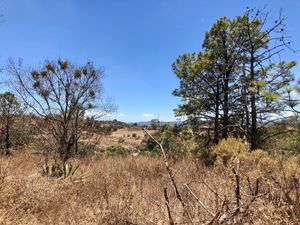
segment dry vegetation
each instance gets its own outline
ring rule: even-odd
[[[140,127],[124,127],[119,129],[118,129],[110,134],[105,135],[96,133],[97,132],[91,133],[87,133],[82,137],[80,141],[82,141],[86,143],[90,143],[95,145],[98,149],[103,150],[112,145],[118,144],[129,150],[133,151],[133,152],[138,150],[142,142],[145,137],[145,133],[143,131]],[[155,133],[155,130],[149,130],[150,133]]]
[[[0,157],[0,224],[172,224],[172,220],[177,224],[299,224],[300,219],[299,163],[296,158],[284,159],[269,156],[264,152],[259,150],[251,153],[241,153],[232,158],[226,166],[218,164],[211,168],[205,167],[195,158],[189,157],[170,163],[174,173],[185,207],[180,202],[176,197],[162,159],[155,157],[130,156],[124,157],[110,157],[99,160],[91,158],[71,161],[75,164],[80,164],[79,171],[74,177],[66,179],[53,178],[41,175],[42,157],[30,154],[16,154],[11,157]],[[167,187],[167,196],[171,219],[168,215],[164,193],[164,187]]]
[[[300,224],[300,146],[299,111],[295,108],[300,104],[300,99],[293,99],[291,92],[300,93],[300,88],[293,85],[295,78],[291,70],[296,66],[296,61],[278,61],[274,58],[284,49],[292,50],[285,32],[285,20],[281,13],[275,22],[268,21],[268,13],[257,9],[248,9],[244,14],[233,19],[221,17],[205,35],[201,51],[180,55],[171,66],[181,85],[172,94],[183,99],[174,113],[187,119],[183,124],[171,126],[153,119],[150,124],[151,132],[135,124],[127,124],[117,121],[100,121],[99,117],[116,112],[116,107],[110,99],[104,96],[102,81],[104,74],[103,68],[96,68],[91,60],[80,66],[67,60],[46,60],[41,66],[35,67],[24,66],[21,60],[16,61],[10,60],[4,71],[13,76],[9,80],[14,91],[0,94],[0,224],[107,224],[115,225],[170,224],[203,224],[207,225],[228,224]],[[285,119],[273,115],[285,114],[287,108],[298,115]]]

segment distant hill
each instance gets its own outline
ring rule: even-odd
[[[162,126],[164,125],[168,125],[172,126],[179,125],[183,123],[183,121],[160,121],[160,125]],[[139,126],[151,126],[151,121],[142,121],[144,122],[128,123],[131,124],[137,124]]]

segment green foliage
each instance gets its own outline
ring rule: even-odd
[[[202,163],[206,166],[211,166],[215,163],[216,157],[212,152],[210,147],[204,147],[196,146],[193,150],[192,152],[196,157],[200,159]]]
[[[96,124],[95,127],[97,131],[98,132],[105,135],[109,135],[113,132],[114,128],[112,125],[108,125],[102,126],[100,124]]]
[[[5,148],[6,154],[9,154],[10,148],[15,143],[12,143],[12,136],[16,136],[14,132],[13,134],[15,120],[22,112],[20,104],[14,94],[10,92],[6,92],[2,94],[0,94],[0,133],[1,148]]]
[[[14,127],[11,127],[10,133],[10,137],[9,141],[10,143],[10,147],[12,147],[15,149],[22,149],[22,148],[34,143],[35,142],[35,138],[33,134],[28,130],[21,127],[16,128],[14,124]],[[0,148],[3,149],[6,147],[6,143],[4,135],[2,134],[0,137]]]
[[[130,151],[126,148],[120,145],[114,144],[112,145],[111,145],[106,148],[105,155],[108,156],[126,156],[130,154]]]
[[[96,145],[92,143],[87,143],[79,141],[78,144],[77,155],[83,157],[90,156],[94,154],[98,149]]]
[[[201,51],[180,55],[172,65],[173,70],[180,82],[179,87],[172,94],[181,98],[181,103],[175,111],[176,115],[187,117],[189,124],[199,129],[201,122],[213,129],[205,134],[215,143],[231,135],[237,137],[241,136],[241,129],[230,129],[242,126],[243,134],[251,145],[251,149],[255,149],[260,141],[259,129],[264,126],[258,126],[258,123],[264,124],[269,122],[272,115],[285,111],[285,106],[282,101],[285,89],[294,81],[294,75],[291,70],[296,65],[295,61],[287,62],[283,60],[276,61],[275,57],[284,45],[275,41],[278,35],[282,35],[280,42],[284,43],[284,21],[280,17],[278,24],[269,24],[264,13],[259,10],[247,10],[246,13],[234,19],[223,17],[219,18],[206,33]]]
[[[157,119],[153,119],[149,122],[152,123],[150,125],[152,130],[156,130],[160,125],[160,121]]]
[[[169,126],[163,130],[161,137],[161,141],[163,145],[164,148],[168,154],[174,158],[177,158],[182,156],[187,153],[187,150],[185,145],[184,147],[183,141],[181,137],[175,133],[173,127]]]
[[[167,125],[165,125],[161,130],[154,133],[152,135],[155,139],[161,143],[168,156],[172,158],[179,158],[189,153],[191,153],[196,144],[192,137],[191,133],[187,130],[183,129],[181,132],[178,127],[174,127]],[[161,151],[158,145],[153,139],[148,136],[145,136],[145,137],[142,141],[140,148],[141,151],[148,151],[148,152],[160,154],[162,152]]]
[[[2,94],[0,94],[0,105],[1,113],[12,114],[16,113],[16,112],[20,111],[20,104],[14,94],[10,92],[6,92]]]
[[[13,129],[12,140],[12,144],[16,146],[17,147],[21,147],[29,145],[34,143],[35,142],[35,138],[33,134],[30,131],[30,130],[20,127],[17,129]]]
[[[281,152],[285,152],[285,154],[296,154],[300,153],[300,126],[298,118],[294,116],[295,117],[291,117],[287,120],[283,120],[277,123],[275,123],[271,125],[264,129],[264,134],[263,132],[262,136],[265,140],[262,144],[262,148],[267,150],[270,151]]]
[[[183,129],[180,134],[181,134],[182,137],[185,141],[192,140],[193,136],[191,132],[187,129]],[[175,135],[177,131],[174,129],[176,128],[173,129],[175,133]]]
[[[158,152],[159,152],[159,150],[156,142],[151,138],[149,136],[145,135],[145,136],[141,143],[140,148],[141,151]],[[157,131],[151,135],[158,140],[160,139],[161,133],[158,131]]]

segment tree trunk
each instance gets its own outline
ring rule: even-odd
[[[7,156],[10,152],[10,150],[9,150],[11,146],[10,139],[10,125],[9,116],[6,116],[5,129],[5,151],[6,149],[5,153]]]
[[[223,120],[223,130],[222,134],[223,138],[228,138],[228,134],[229,118],[229,81],[230,71],[226,71],[225,75],[224,84],[224,106],[223,111],[224,115]]]
[[[257,137],[258,139],[257,132],[257,120],[256,101],[256,92],[252,90],[250,99],[251,107],[251,133],[250,146],[251,150],[255,150],[258,146],[257,145]],[[250,70],[250,80],[252,88],[255,84],[254,83],[255,79],[254,64],[254,56],[252,52],[251,56],[250,61],[251,59]]]
[[[215,111],[214,128],[214,143],[217,144],[218,144],[219,140],[219,112],[220,96],[220,85],[218,81],[217,84],[216,98],[215,103]]]
[[[224,32],[223,41],[223,53],[225,68],[223,80],[224,84],[224,91],[223,89],[224,94],[223,117],[223,123],[222,134],[223,138],[228,138],[229,117],[229,84],[231,72],[231,67],[229,58],[228,53],[227,51],[228,47],[226,44],[227,40],[227,34],[228,33]]]

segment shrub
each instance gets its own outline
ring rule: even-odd
[[[182,134],[180,135],[184,138],[183,139],[187,141],[187,140],[191,140],[192,138],[193,137],[191,132],[187,129],[183,129],[180,134]],[[173,130],[175,130],[174,128]]]
[[[108,146],[105,153],[108,156],[116,156],[118,155],[122,156],[126,156],[130,154],[130,151],[126,148],[120,145],[114,144],[109,146]]]
[[[216,162],[219,163],[226,165],[230,159],[240,153],[248,152],[249,151],[249,147],[245,144],[239,140],[235,138],[229,137],[229,138],[221,140],[217,145],[212,148],[212,152],[216,158]]]
[[[95,144],[82,142],[78,142],[77,156],[78,155],[84,157],[89,156],[94,154],[94,152],[98,150],[97,146]]]
[[[132,137],[135,138],[137,137],[137,134],[136,133],[132,133]]]
[[[210,148],[208,147],[204,147],[196,146],[192,151],[192,153],[199,157],[199,158],[204,165],[206,166],[210,166],[214,165],[216,157],[215,156],[212,152]]]
[[[145,135],[145,136],[141,143],[140,148],[141,151],[158,152],[160,151],[158,147],[156,142],[151,138],[147,135]],[[157,131],[153,134],[151,135],[158,140],[160,140],[161,133]]]
[[[107,125],[101,126],[100,124],[96,124],[96,128],[98,132],[100,132],[105,135],[110,135],[114,130],[113,126],[109,125]]]
[[[173,127],[166,125],[159,131],[157,131],[151,135],[162,144],[165,151],[168,155],[170,157],[174,159],[177,159],[183,156],[187,153],[192,151],[192,150],[195,146],[195,144],[193,140],[185,140],[175,132],[174,131]],[[140,148],[141,151],[147,151],[160,153],[160,151],[159,147],[155,141],[147,135],[146,135],[144,139],[142,141]]]
[[[54,164],[50,164],[49,166],[47,162],[46,161],[42,168],[42,175],[47,176],[59,178],[64,177],[62,178],[72,177],[77,171],[79,166],[74,167],[71,163],[64,163],[54,162]]]
[[[156,130],[160,125],[160,121],[157,119],[153,119],[150,121],[151,125],[150,125],[152,130]]]
[[[34,136],[29,130],[20,128],[16,130],[15,131],[15,135],[13,135],[13,141],[14,141],[16,146],[20,146],[32,144],[30,143],[34,142]]]

